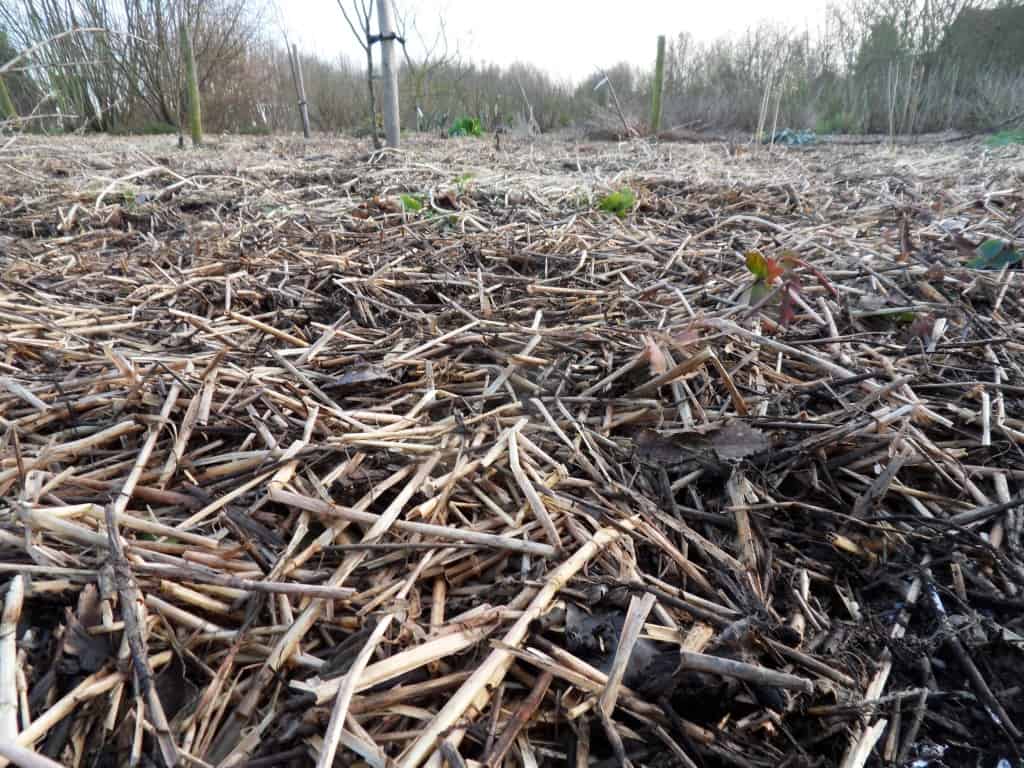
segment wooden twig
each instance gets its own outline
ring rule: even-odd
[[[19,705],[17,691],[17,629],[21,614],[24,596],[24,577],[17,575],[10,580],[0,617],[0,744],[12,742],[19,732],[18,721]]]
[[[480,712],[490,697],[490,691],[500,683],[512,662],[512,656],[506,651],[495,649],[425,728],[421,734],[405,751],[399,760],[401,768],[417,768],[434,749],[436,737],[454,724],[470,706]],[[620,536],[618,529],[605,528],[598,531],[593,537],[547,577],[544,585],[520,618],[506,634],[501,642],[510,646],[518,646],[526,636],[529,626],[547,607],[564,584],[589,561]]]
[[[641,630],[655,602],[655,595],[648,593],[641,598],[632,597],[622,629],[609,676],[608,682],[598,701],[598,706],[605,715],[610,716],[614,710],[625,673]]]
[[[542,701],[553,679],[553,675],[549,672],[542,672],[534,686],[507,723],[500,736],[491,748],[485,752],[481,761],[491,768],[497,768],[503,764],[505,756]]]

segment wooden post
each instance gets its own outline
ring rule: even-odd
[[[303,130],[304,138],[309,140],[310,136],[310,128],[307,101],[304,86],[304,80],[296,45],[292,43],[291,52],[291,61],[293,78],[299,99],[298,103]]]
[[[180,27],[180,34],[182,55],[186,71],[186,93],[188,105],[188,118],[192,142],[194,146],[200,146],[202,142],[202,128],[200,99],[196,63],[186,21],[182,21]]]
[[[657,37],[657,52],[652,95],[650,125],[651,134],[659,133],[662,114],[662,102],[664,79],[664,67],[666,40],[665,35]]]
[[[387,146],[395,148],[399,147],[400,130],[397,67],[394,47],[395,35],[392,19],[391,0],[378,0],[378,11],[380,31],[383,89],[382,108]]]

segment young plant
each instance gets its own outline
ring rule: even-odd
[[[628,188],[623,188],[616,192],[613,192],[601,198],[599,202],[599,210],[613,214],[620,218],[625,218],[634,207],[636,202],[635,194]]]
[[[779,301],[779,324],[787,328],[795,319],[797,298],[802,290],[801,274],[797,271],[800,267],[810,272],[834,297],[838,299],[838,293],[833,285],[821,271],[789,251],[784,253],[781,261],[767,257],[757,251],[751,251],[746,254],[746,264],[748,271],[756,277],[750,291],[749,303],[752,307],[760,304],[771,291],[774,285],[779,284],[781,295]]]
[[[751,288],[750,295],[750,305],[758,304],[770,291],[772,286],[784,273],[784,269],[776,260],[766,257],[757,251],[751,251],[746,254],[746,266],[749,272],[755,276],[755,281]]]
[[[975,269],[1000,270],[1008,266],[1012,266],[1024,260],[1024,251],[1015,250],[1011,243],[998,239],[988,239],[976,248],[977,256],[966,262],[966,266]]]
[[[458,136],[468,136],[479,137],[483,135],[483,130],[481,122],[478,118],[465,116],[454,122],[448,134],[453,137]]]
[[[466,172],[461,174],[452,181],[456,186],[460,195],[464,193],[470,181],[474,178],[474,174],[470,172]]]
[[[400,198],[403,209],[408,212],[419,212],[423,207],[422,197],[408,194],[401,194]]]

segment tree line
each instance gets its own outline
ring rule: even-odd
[[[824,23],[816,30],[794,30],[763,23],[731,38],[700,42],[684,31],[669,36],[665,59],[662,125],[750,131],[760,126],[810,128],[825,132],[915,132],[996,126],[1024,112],[1024,45],[1016,45],[1013,29],[1024,30],[1024,4],[1018,1],[990,3],[973,0],[847,0],[829,7]],[[172,131],[183,121],[184,77],[177,31],[181,23],[190,30],[207,131],[268,132],[298,130],[299,118],[287,43],[264,6],[255,0],[8,0],[0,5],[0,65],[39,42],[71,29],[99,30],[61,37],[0,75],[0,120],[15,118],[26,126],[49,130]],[[651,64],[617,63],[576,84],[560,81],[528,63],[501,66],[468,60],[448,37],[443,20],[417,19],[397,0],[396,15],[403,53],[399,77],[404,131],[444,131],[459,116],[476,116],[485,127],[547,131],[611,121],[613,92],[627,121],[643,133],[651,96],[656,35],[668,30],[651,30]],[[366,0],[339,0],[338,32],[354,34],[364,48],[363,60],[299,53],[314,129],[366,133],[376,130],[377,110],[373,69],[379,46],[370,45],[372,4]]]

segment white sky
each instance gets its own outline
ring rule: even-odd
[[[704,41],[737,34],[763,20],[814,32],[823,18],[827,0],[396,0],[400,9],[413,8],[421,31],[430,40],[436,32],[438,15],[444,15],[450,42],[458,41],[463,58],[506,65],[518,61],[532,63],[561,79],[581,80],[592,73],[596,65],[611,66],[622,59],[638,66],[653,66],[657,34],[666,34],[670,39],[683,30]],[[334,0],[277,0],[290,39],[305,49],[330,58],[343,51],[359,61],[362,55]],[[410,53],[418,53],[414,38]]]

